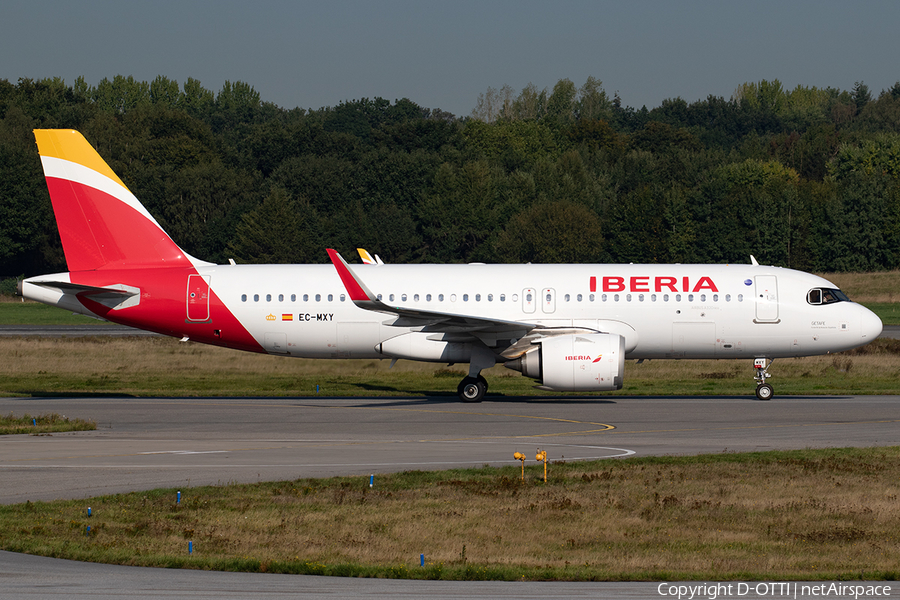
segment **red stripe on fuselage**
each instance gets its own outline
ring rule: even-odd
[[[211,288],[209,302],[210,318],[203,322],[191,322],[186,320],[186,293],[188,276],[198,272],[193,268],[163,268],[123,269],[69,273],[72,283],[101,287],[122,284],[140,289],[140,301],[136,306],[115,310],[90,299],[90,295],[78,294],[79,301],[92,312],[113,322],[176,337],[187,337],[194,341],[248,351],[266,352],[241,323],[228,309]]]

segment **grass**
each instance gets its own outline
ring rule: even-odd
[[[882,321],[884,325],[900,325],[900,303],[890,303],[869,302],[862,304],[867,308],[875,313]]]
[[[77,314],[51,306],[31,301],[22,302],[20,298],[0,295],[0,324],[5,325],[96,325],[101,326],[110,324],[108,322]]]
[[[108,496],[78,501],[39,502],[0,507],[0,548],[63,558],[134,565],[242,571],[434,579],[571,580],[790,580],[896,579],[900,574],[895,557],[900,553],[900,513],[896,510],[900,485],[900,448],[837,449],[632,459],[551,464],[549,483],[542,482],[532,461],[522,482],[517,467],[403,473],[379,476],[373,489],[366,476],[182,489],[180,504],[173,489]],[[419,566],[419,554],[425,554],[426,566]]]
[[[98,393],[141,396],[388,396],[455,395],[456,384],[465,374],[463,369],[401,360],[392,370],[387,360],[315,360],[259,355],[165,338],[100,338],[0,338],[0,395],[41,397]],[[777,360],[770,370],[777,394],[897,394],[900,377],[900,340],[880,339],[867,346],[841,354]],[[752,364],[750,360],[659,360],[638,364],[627,360],[624,390],[596,395],[752,395],[754,389]],[[535,390],[533,380],[499,366],[483,372],[490,383],[489,396],[561,396],[558,392]]]
[[[73,420],[55,413],[44,414],[35,416],[26,413],[18,418],[11,413],[6,416],[0,416],[0,435],[19,434],[29,434],[36,435],[50,433],[78,431],[96,430],[96,423],[77,418]]]
[[[852,299],[863,304],[874,303],[900,303],[900,270],[866,273],[822,273],[818,275],[832,282],[845,292]]]

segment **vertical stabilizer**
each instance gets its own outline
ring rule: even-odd
[[[35,135],[69,271],[78,271],[127,267],[178,266],[198,266],[205,263],[192,258],[181,250],[80,133],[72,130],[34,130]]]

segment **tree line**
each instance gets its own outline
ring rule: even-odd
[[[439,262],[748,262],[752,253],[762,263],[814,271],[865,271],[900,268],[900,82],[875,96],[861,81],[851,90],[799,86],[788,91],[776,80],[741,84],[730,99],[713,96],[691,103],[680,98],[666,99],[659,107],[635,109],[606,94],[600,81],[591,77],[580,87],[563,78],[551,89],[490,88],[478,97],[473,114],[460,117],[404,99],[362,98],[319,109],[283,108],[266,101],[246,82],[227,82],[215,93],[192,78],[181,84],[160,75],[150,83],[121,76],[90,86],[80,77],[70,86],[60,79],[0,81],[0,275],[13,276],[65,270],[65,264],[31,129],[72,128],[81,131],[180,246],[197,257],[218,262],[288,263],[327,262],[326,247],[335,247],[349,257],[359,245],[394,263]]]

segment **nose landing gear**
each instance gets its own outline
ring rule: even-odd
[[[771,399],[774,392],[772,386],[765,381],[772,376],[766,371],[773,362],[764,357],[755,359],[754,366],[756,373],[754,377],[757,383],[756,392],[756,397],[760,400],[766,401]]]

